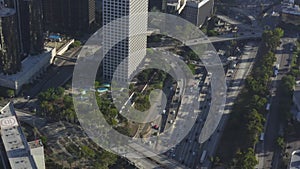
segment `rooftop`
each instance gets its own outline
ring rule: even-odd
[[[43,147],[43,145],[41,141],[42,140],[36,140],[34,141],[28,142],[28,144],[31,150],[32,149],[40,147]]]
[[[30,150],[26,140],[16,117],[16,114],[13,106],[11,102],[4,107],[0,110],[1,114],[0,121],[1,133],[1,137],[11,168],[16,169],[22,169],[37,168],[33,158],[30,154]]]
[[[186,5],[193,7],[200,8],[205,4],[211,0],[187,0],[187,4]]]
[[[15,74],[11,75],[5,75],[2,73],[0,73],[0,78],[13,80],[14,81],[20,78],[26,74],[31,71],[32,67],[33,67],[40,64],[40,62],[44,62],[45,58],[48,58],[49,52],[51,52],[52,49],[50,48],[46,48],[45,47],[46,51],[38,55],[30,56],[29,56],[22,61],[22,67],[21,71]]]
[[[300,15],[300,12],[299,7],[297,8],[283,8],[282,11],[284,13],[296,15]]]
[[[47,50],[43,53],[38,55],[33,56],[29,56],[23,60],[21,64],[22,64],[21,70],[15,74],[10,75],[6,75],[2,73],[0,73],[0,86],[16,90],[19,90],[24,84],[28,83],[39,73],[40,73],[50,64],[52,56],[55,52],[53,52],[53,49],[49,48],[44,48]]]
[[[288,1],[284,2],[282,4],[282,12],[284,13],[296,15],[300,15],[300,10],[299,5],[295,5],[294,2]]]

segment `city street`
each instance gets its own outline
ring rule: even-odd
[[[279,64],[279,72],[278,76],[272,79],[272,86],[270,90],[272,94],[270,101],[271,107],[270,105],[270,110],[267,116],[265,127],[265,140],[257,144],[258,149],[257,155],[259,163],[256,167],[258,169],[266,169],[277,168],[279,158],[277,150],[278,150],[276,140],[279,135],[280,127],[280,115],[281,111],[279,109],[279,105],[280,95],[275,91],[279,87],[279,83],[284,75],[289,71],[291,57],[290,44],[294,43],[295,39],[287,38],[282,38],[282,44],[277,49],[276,57],[277,59],[275,64]]]
[[[209,142],[205,142],[203,146],[202,147],[202,151],[206,150],[208,151],[208,155],[207,156],[213,157],[216,152],[216,150],[220,141],[225,126],[229,116],[226,115],[230,113],[235,100],[236,99],[244,84],[246,78],[249,74],[251,71],[254,61],[255,58],[257,54],[258,47],[255,42],[250,42],[245,45],[243,54],[242,55],[240,60],[241,60],[236,69],[233,78],[228,79],[227,82],[228,87],[224,115],[221,120],[218,127],[219,132],[215,132],[210,141]],[[207,157],[206,160],[202,166],[202,168],[209,168],[211,165],[211,163]]]

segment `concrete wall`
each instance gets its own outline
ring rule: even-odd
[[[53,53],[53,50],[51,50],[37,56],[30,56],[23,61],[22,64],[22,70],[16,74],[7,76],[5,75],[0,75],[0,86],[8,88],[13,89],[18,93],[24,84],[30,83],[31,82],[37,77],[43,73],[50,64]]]
[[[214,1],[215,0],[209,0],[205,2],[187,1],[187,3],[185,6],[185,7],[180,15],[183,18],[187,20],[192,23],[198,27],[201,27],[207,18],[211,16],[213,11]]]
[[[57,55],[61,55],[65,53],[68,49],[71,44],[74,43],[74,39],[71,39],[71,40],[67,42],[64,46],[59,49],[57,49]]]
[[[74,43],[74,39],[69,40],[64,46],[57,50],[58,49],[52,48],[46,48],[47,51],[45,53],[35,56],[29,56],[29,57],[22,61],[22,70],[16,74],[12,75],[6,75],[0,74],[0,86],[8,88],[15,90],[17,94],[18,94],[21,89],[23,85],[29,83],[33,81],[38,77],[45,72],[48,66],[53,63],[55,56],[64,54],[68,49],[71,44]]]
[[[300,13],[299,15],[295,15],[286,13],[282,13],[281,17],[282,21],[286,23],[290,23],[296,25],[300,25]]]
[[[46,169],[45,164],[44,152],[44,148],[42,146],[35,148],[31,148],[30,151],[31,155],[32,155],[34,160],[36,164],[38,169]]]

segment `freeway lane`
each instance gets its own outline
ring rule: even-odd
[[[263,151],[259,153],[259,157],[260,165],[256,168],[263,169],[276,168],[278,163],[278,158],[279,158],[277,150],[276,141],[277,138],[279,134],[280,126],[280,117],[279,104],[280,96],[276,91],[276,95],[272,94],[270,111],[267,119],[265,133],[265,138],[262,144],[263,144]],[[287,71],[289,67],[289,61],[291,57],[290,45],[295,39],[286,38],[282,38],[282,43],[278,49],[276,54],[277,62],[275,63],[279,64],[279,72],[280,72],[276,78],[272,81],[272,86],[271,91],[275,91],[279,86],[279,82]]]
[[[258,47],[255,43],[256,42],[248,42],[244,48],[243,56],[242,54],[241,59],[241,63],[239,63],[236,71],[234,75],[233,79],[228,81],[228,88],[226,102],[226,106],[224,112],[224,114],[228,114],[230,113],[235,100],[237,96],[241,90],[243,85],[246,78],[249,74],[252,68],[253,63],[257,53]],[[208,151],[207,155],[213,157],[217,148],[218,143],[219,143],[225,126],[228,118],[228,116],[223,116],[219,124],[218,129],[221,132],[215,132],[212,136],[210,141],[204,143],[202,150],[206,150]],[[208,157],[205,161],[201,168],[208,168],[211,166],[211,162],[210,162]],[[199,163],[198,166],[202,166]]]

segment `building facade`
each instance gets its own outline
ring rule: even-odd
[[[288,1],[284,1],[282,4],[281,19],[283,22],[288,23],[295,25],[300,25],[300,9],[299,5],[295,5],[297,4],[293,1],[292,2]]]
[[[178,14],[178,15],[182,12],[186,5],[187,1],[188,0],[167,0],[167,12],[171,14]]]
[[[164,12],[166,11],[167,1],[168,0],[148,0],[149,2],[148,8],[149,10],[147,11],[154,12]]]
[[[1,146],[0,144],[1,150],[1,158],[3,167],[1,165],[0,167],[5,169],[10,169],[8,168],[17,169],[45,169],[44,151],[42,142],[38,140],[34,142],[28,143],[20,125],[17,115],[12,103],[10,101],[7,105],[0,109],[0,118]]]
[[[146,32],[147,32],[148,12],[148,0],[103,0],[103,25],[105,25],[104,29],[103,38],[104,41],[103,46],[104,52],[108,50],[108,53],[104,53],[103,66],[103,78],[107,80],[111,80],[114,76],[115,80],[127,82],[130,77],[137,68],[144,58],[146,54],[147,37]],[[120,23],[116,26],[109,23],[114,22],[113,21]],[[127,38],[120,40],[119,37],[127,37]]]
[[[12,7],[14,7],[14,5],[13,1],[5,0],[1,0],[0,15],[1,15],[0,22],[0,73],[2,72],[7,75],[13,74],[17,72],[21,69],[21,59],[19,43],[19,39],[17,25],[18,25],[17,21],[17,17],[16,10]]]
[[[43,11],[44,17],[44,21],[45,29],[53,32],[68,33],[81,32],[88,31],[91,25],[95,20],[95,0],[42,0]]]
[[[29,1],[23,0],[1,0],[1,7],[0,11],[1,15],[0,32],[0,41],[1,45],[0,50],[0,72],[8,75],[18,73],[21,69],[21,61],[25,59],[29,54],[33,55],[42,53],[44,49],[44,41],[42,23],[42,11],[41,0],[33,0]],[[11,12],[7,12],[8,9]]]
[[[20,1],[15,1],[17,2],[18,18],[18,22],[20,25],[19,29],[20,28],[19,32],[21,41],[20,42],[21,51],[23,54],[22,60],[23,59],[29,54],[34,55],[39,54],[44,50],[44,46],[43,25],[42,27],[43,20],[42,5],[41,0],[32,0],[28,1],[24,0],[18,0]]]
[[[181,14],[180,12],[180,16],[185,19],[192,23],[198,27],[201,27],[207,18],[211,16],[213,12],[214,0],[188,0],[182,12]]]

